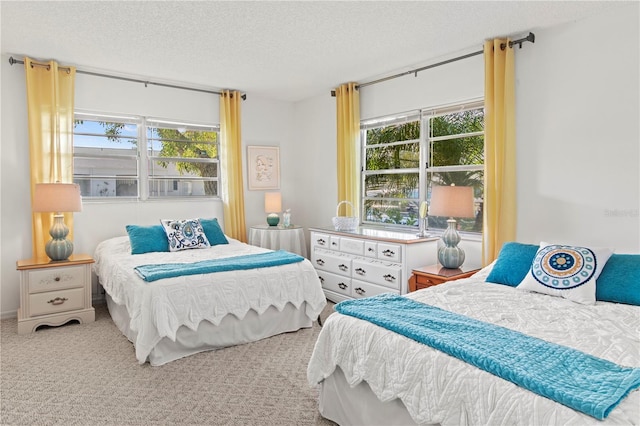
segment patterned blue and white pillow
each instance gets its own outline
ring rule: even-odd
[[[169,251],[173,252],[182,250],[211,247],[205,233],[199,219],[174,220],[168,219],[162,219],[161,224],[164,229],[168,239]]]
[[[592,248],[577,246],[550,244],[542,242],[529,271],[517,288],[523,290],[536,292],[565,298],[581,304],[595,304],[596,284],[597,279],[613,251],[609,248]]]

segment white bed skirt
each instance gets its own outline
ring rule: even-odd
[[[341,426],[370,425],[401,426],[418,424],[412,419],[402,401],[398,399],[386,402],[381,402],[372,391],[368,384],[364,381],[352,388],[346,380],[345,376],[340,367],[336,367],[333,373],[320,383],[319,409],[322,416],[337,423]]]
[[[218,327],[207,321],[201,322],[195,332],[184,325],[178,329],[175,342],[165,336],[153,349],[146,360],[153,366],[159,366],[178,359],[200,352],[219,349],[235,345],[252,342],[283,333],[295,331],[301,328],[307,328],[312,326],[312,322],[305,313],[307,302],[303,302],[298,310],[291,303],[287,303],[282,311],[278,311],[275,307],[271,306],[261,315],[250,309],[242,320],[230,314],[223,318]],[[130,318],[125,306],[116,304],[107,292],[106,297],[108,309],[112,319],[118,328],[131,342],[135,342],[136,333],[129,328]]]

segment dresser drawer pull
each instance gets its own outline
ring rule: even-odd
[[[363,275],[362,276],[366,275],[366,270],[365,270],[362,268],[358,268],[354,270],[356,271],[355,272],[359,275]]]
[[[49,303],[53,305],[60,305],[64,303],[64,302],[68,300],[68,298],[63,298],[57,297],[53,299],[48,301],[47,303]]]
[[[390,274],[387,274],[383,276],[384,279],[389,282],[392,282],[396,280],[396,279],[397,278]]]
[[[319,279],[321,283],[324,283],[325,279],[321,276],[319,276]]]
[[[62,279],[58,276],[56,276],[54,279],[54,281],[58,282]]]
[[[355,292],[360,295],[364,295],[366,292],[367,291],[359,287],[355,289]]]
[[[373,252],[376,250],[374,248],[370,247],[368,249],[369,252]]]
[[[324,260],[320,259],[316,259],[316,263],[321,266],[323,266],[325,264]]]
[[[345,289],[348,287],[346,284],[341,282],[341,283],[338,284],[338,288],[339,287],[344,290]]]
[[[334,246],[338,246],[338,243],[334,242],[333,241],[331,245]]]
[[[387,249],[382,252],[384,256],[391,257],[395,255],[395,252],[389,249]]]
[[[348,269],[347,265],[341,264],[337,267],[342,271],[347,271]]]
[[[317,239],[317,244],[320,245],[326,245],[326,241],[323,239]]]

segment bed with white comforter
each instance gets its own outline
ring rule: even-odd
[[[277,334],[311,326],[327,303],[314,268],[308,260],[274,267],[229,271],[167,278],[152,282],[143,281],[134,270],[135,266],[151,264],[190,263],[206,260],[269,252],[270,250],[248,245],[231,238],[228,243],[205,248],[171,252],[157,252],[132,255],[129,237],[123,236],[102,241],[96,248],[94,270],[106,293],[110,313],[117,326],[134,344],[136,357],[139,363],[149,362],[153,365],[159,365],[195,353],[257,340]]]
[[[308,380],[311,385],[320,384],[320,411],[326,417],[342,425],[363,423],[378,424],[503,425],[507,424],[536,425],[640,424],[640,390],[632,391],[603,422],[536,394],[446,354],[369,322],[335,312],[325,321],[308,366]],[[596,305],[581,305],[566,299],[519,290],[512,287],[486,282],[490,266],[470,278],[451,282],[408,294],[408,298],[582,351],[627,367],[640,367],[640,306],[597,301]]]

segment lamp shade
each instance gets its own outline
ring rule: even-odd
[[[281,192],[265,192],[265,213],[272,213],[279,212],[282,210],[281,203]]]
[[[33,212],[78,212],[82,211],[81,192],[79,185],[67,183],[40,183],[35,185],[35,189],[32,208]]]
[[[429,216],[442,216],[451,217],[470,218],[475,216],[474,207],[473,188],[466,186],[432,186],[431,199],[429,210]]]

